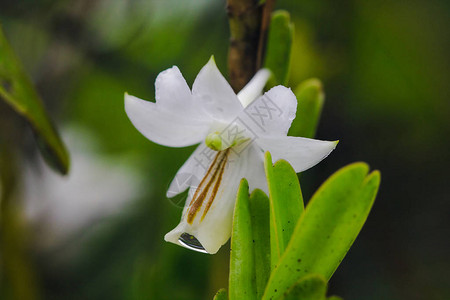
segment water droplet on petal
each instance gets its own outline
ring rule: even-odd
[[[203,253],[208,253],[201,244],[194,236],[187,233],[183,233],[179,238],[179,242],[184,246],[189,249]]]

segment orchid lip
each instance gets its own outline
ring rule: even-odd
[[[203,215],[201,217],[200,222],[204,219],[211,206],[217,195],[218,190],[222,182],[223,175],[228,161],[229,154],[229,150],[217,152],[217,153],[206,174],[196,191],[189,205],[187,220],[188,224],[192,224],[197,215],[198,212],[204,207]]]

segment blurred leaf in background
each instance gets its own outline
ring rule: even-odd
[[[69,157],[66,149],[50,119],[38,95],[24,71],[20,62],[11,48],[4,34],[0,22],[0,99],[4,101],[12,107],[14,111],[23,117],[31,126],[36,138],[37,144],[47,162],[62,174],[67,174],[69,167]]]

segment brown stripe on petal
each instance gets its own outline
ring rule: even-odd
[[[222,179],[226,164],[226,161],[228,157],[228,151],[227,151],[225,159],[225,163],[223,163],[219,171],[219,173],[210,198],[209,199],[204,210],[201,220],[202,221],[206,215],[214,200],[217,193],[219,187],[221,183]]]
[[[206,173],[192,199],[190,205],[187,218],[187,223],[192,224],[198,212],[201,208],[206,198],[208,198],[207,206],[201,220],[203,220],[204,216],[214,200],[221,182],[228,157],[229,151],[231,149],[226,149],[228,150],[218,152],[215,158]]]
[[[216,155],[214,159],[203,178],[196,190],[196,191],[189,205],[191,207],[198,197],[199,191],[200,191],[204,190],[202,188],[203,185],[208,184],[207,179],[211,174],[218,160],[222,153],[220,150]]]

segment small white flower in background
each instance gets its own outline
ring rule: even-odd
[[[140,181],[142,177],[135,169],[130,166],[129,160],[122,156],[109,156],[96,149],[96,141],[88,131],[73,127],[64,128],[61,132],[71,153],[71,169],[68,175],[61,176],[48,168],[41,159],[36,167],[25,164],[23,197],[25,214],[29,223],[37,230],[39,246],[50,249],[73,240],[74,236],[82,232],[87,233],[93,230],[94,226],[109,218],[122,212],[130,202],[143,194],[143,182]]]
[[[150,102],[125,94],[125,111],[136,128],[151,141],[168,147],[183,147],[199,143],[198,147],[177,173],[167,192],[167,197],[172,197],[189,188],[189,192],[179,225],[165,236],[165,240],[197,251],[213,254],[230,238],[233,210],[238,186],[242,177],[247,179],[251,190],[259,188],[268,193],[264,169],[263,154],[269,150],[274,161],[285,159],[292,165],[296,172],[301,172],[315,165],[327,156],[335,147],[337,143],[297,137],[287,137],[287,132],[296,113],[297,99],[290,89],[283,86],[276,86],[260,97],[264,86],[270,75],[268,70],[260,70],[250,82],[236,95],[230,86],[217,68],[212,57],[198,74],[191,90],[176,66],[160,73],[155,81],[156,103]]]

